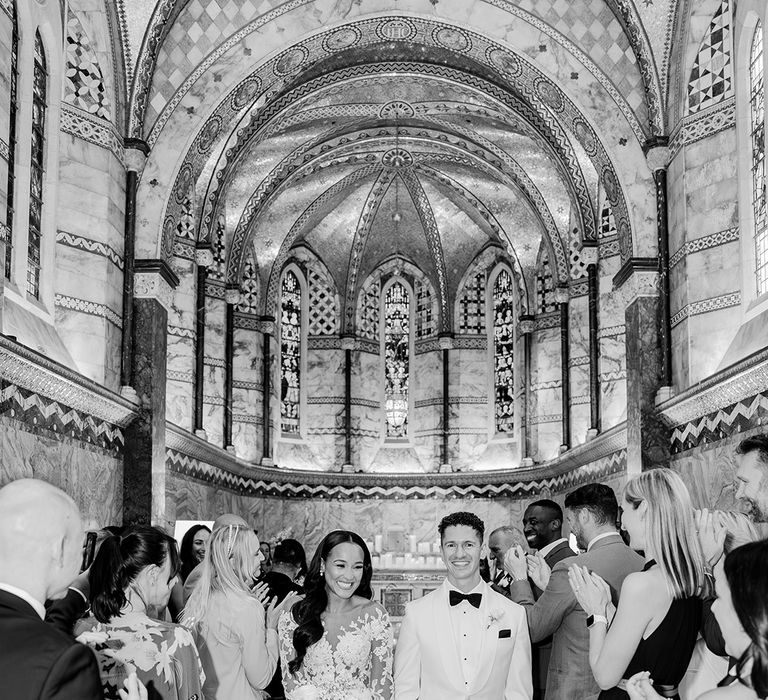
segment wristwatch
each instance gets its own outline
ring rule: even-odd
[[[603,615],[598,614],[596,615],[589,615],[586,620],[586,624],[587,628],[591,628],[594,624],[599,623],[604,623],[607,627],[608,619]]]

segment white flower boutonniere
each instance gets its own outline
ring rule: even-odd
[[[487,625],[486,629],[490,629],[491,626],[499,622],[503,615],[503,610],[497,609],[493,609],[495,610],[490,611],[488,615],[487,621]]]

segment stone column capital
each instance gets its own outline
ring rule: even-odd
[[[150,149],[147,143],[140,139],[132,138],[126,138],[124,141],[124,156],[125,166],[127,171],[134,171],[138,173],[142,172]]]
[[[615,288],[621,288],[624,295],[626,305],[628,306],[640,297],[659,297],[659,279],[658,262],[656,258],[629,258],[612,280]]]
[[[655,137],[645,142],[643,147],[650,170],[655,173],[656,171],[666,169],[671,159],[671,152],[668,146],[668,137]]]
[[[173,296],[173,291],[179,282],[179,278],[165,260],[141,259],[135,261],[134,278],[134,298],[141,299],[151,298],[157,300],[166,310],[170,309]]]
[[[534,332],[535,328],[535,318],[530,315],[521,315],[519,319],[519,329],[522,334],[529,334]]]
[[[195,248],[195,261],[198,267],[209,268],[213,266],[214,260],[213,252],[209,246]]]
[[[555,301],[560,304],[568,303],[569,299],[569,290],[567,286],[557,286],[554,291]]]
[[[236,305],[240,302],[241,294],[239,288],[229,287],[225,289],[225,300],[226,304],[231,305]]]
[[[355,350],[356,337],[353,335],[343,335],[341,338],[341,349],[345,351],[348,350]]]
[[[270,316],[261,316],[259,323],[259,328],[262,333],[265,333],[274,337],[276,330],[276,326],[275,319]]]
[[[453,349],[454,345],[454,340],[452,335],[440,335],[438,339],[438,345],[441,350],[449,350]]]
[[[596,242],[585,242],[580,252],[580,256],[583,262],[587,265],[598,263],[598,247]]]

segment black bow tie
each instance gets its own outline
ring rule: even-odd
[[[454,590],[449,590],[449,602],[451,606],[455,606],[463,601],[467,601],[472,606],[479,609],[483,595],[480,593],[463,594]]]

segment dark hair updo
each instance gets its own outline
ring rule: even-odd
[[[336,530],[325,536],[318,546],[310,564],[304,584],[305,597],[293,606],[292,613],[297,626],[293,634],[293,643],[297,656],[289,662],[288,667],[291,673],[296,673],[301,667],[308,648],[323,637],[323,627],[321,616],[327,607],[328,601],[324,577],[321,573],[321,563],[325,562],[334,548],[339,544],[351,543],[359,546],[363,554],[363,573],[360,583],[353,594],[370,600],[374,596],[370,584],[372,576],[372,565],[370,553],[364,541],[357,533],[343,530]]]
[[[162,567],[170,556],[170,568],[169,581],[179,573],[180,563],[175,540],[157,528],[151,527],[136,527],[127,531],[121,536],[111,535],[102,544],[91,568],[89,576],[91,592],[91,607],[94,615],[99,622],[106,623],[118,615],[127,602],[126,590],[142,570],[151,565]]]

